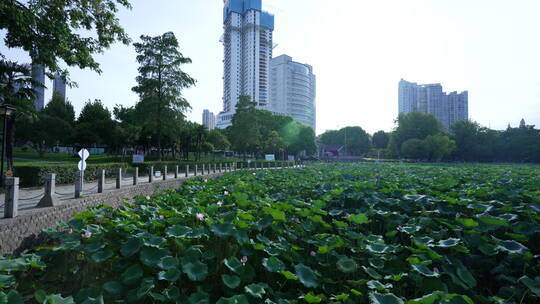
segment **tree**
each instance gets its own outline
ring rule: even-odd
[[[390,142],[393,149],[398,154],[402,154],[402,144],[409,139],[416,139],[423,140],[430,135],[435,135],[443,132],[441,123],[432,115],[419,112],[413,112],[406,114],[400,114],[397,121],[398,126],[393,133]]]
[[[327,131],[321,135],[321,142],[327,145],[341,145],[345,146],[348,152],[352,155],[362,155],[366,153],[370,150],[371,146],[371,140],[368,134],[361,127],[355,126],[357,127],[346,127],[339,130],[333,130]]]
[[[426,152],[426,156],[428,160],[433,161],[440,161],[444,157],[450,155],[455,148],[455,142],[445,135],[441,134],[431,135],[427,137],[423,141]]]
[[[421,140],[416,138],[412,138],[407,140],[402,144],[401,149],[401,153],[404,157],[414,159],[422,159],[426,158],[427,154],[426,148],[423,140]]]
[[[272,154],[276,154],[278,155],[285,150],[285,144],[282,138],[277,131],[273,130],[274,131],[271,131],[269,136],[263,143],[263,147],[264,153]]]
[[[107,145],[112,146],[113,140],[113,132],[115,125],[110,112],[99,99],[92,101],[89,100],[83,107],[76,123],[76,142],[87,147],[94,145]]]
[[[59,93],[55,91],[52,98],[43,110],[44,113],[50,116],[58,118],[68,123],[69,125],[74,126],[75,122],[75,112],[74,108],[72,104],[69,100],[64,99]]]
[[[178,41],[172,32],[167,32],[160,36],[152,37],[143,35],[140,37],[143,42],[134,44],[137,54],[137,60],[140,65],[138,69],[140,75],[136,77],[137,85],[131,89],[139,95],[140,100],[137,106],[145,115],[143,123],[145,128],[152,132],[156,137],[160,161],[162,157],[162,140],[164,135],[172,135],[166,132],[175,128],[171,123],[183,116],[190,106],[186,99],[182,96],[181,91],[195,84],[195,80],[181,69],[181,65],[191,63],[191,59],[185,57],[180,53]]]
[[[223,151],[229,150],[231,144],[227,138],[220,129],[213,129],[208,132],[207,141],[212,144],[215,149]]]
[[[347,127],[340,130],[341,133],[343,133],[344,141],[345,146],[349,152],[353,155],[359,156],[365,154],[370,150],[371,146],[371,140],[368,133],[360,127],[356,126],[357,127]]]
[[[244,154],[257,152],[260,147],[260,127],[258,123],[257,111],[255,107],[256,103],[252,102],[250,96],[240,96],[236,107],[236,111],[232,119],[232,125],[230,131],[230,142],[235,150]]]
[[[69,101],[65,101],[59,94],[53,94],[53,98],[49,102],[46,107],[35,115],[22,117],[16,131],[18,142],[24,142],[29,141],[42,158],[47,150],[58,144],[71,144],[74,136],[74,121],[75,115],[73,107]]]
[[[372,139],[372,143],[375,148],[380,149],[386,149],[388,146],[389,138],[389,134],[381,130],[373,134]]]
[[[99,63],[93,58],[93,54],[100,53],[117,41],[127,44],[131,42],[116,17],[119,7],[132,8],[128,0],[39,0],[29,1],[5,0],[0,2],[0,30],[6,31],[4,42],[8,48],[20,48],[28,53],[34,64],[42,64],[53,72],[59,71],[58,61],[61,60],[69,66],[77,66],[81,68],[89,68],[100,73]],[[63,71],[63,75],[67,78],[67,71]],[[0,57],[4,57],[0,52]]]

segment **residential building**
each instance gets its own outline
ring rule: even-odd
[[[202,119],[202,123],[208,130],[212,130],[215,129],[216,126],[215,117],[214,113],[210,112],[209,110],[205,109],[203,112]]]
[[[34,81],[41,84],[41,86],[36,86],[38,85],[32,86],[35,92],[34,105],[36,110],[38,111],[44,108],[45,104],[44,100],[45,84],[45,69],[44,65],[38,64],[32,64],[32,77]]]
[[[269,108],[272,112],[291,116],[295,120],[305,125],[312,127],[315,132],[316,127],[316,105],[315,101],[316,95],[316,78],[313,72],[312,66],[293,61],[291,56],[286,55],[281,55],[271,60],[270,67],[270,103]]]
[[[399,83],[398,98],[399,113],[423,112],[434,115],[441,123],[447,131],[454,122],[468,119],[468,92],[466,91],[460,93],[454,92],[448,94],[444,92],[441,84],[429,84],[421,85],[401,79]]]
[[[259,108],[267,108],[269,100],[269,69],[273,46],[272,37],[274,26],[274,16],[262,10],[262,0],[224,0],[224,10],[223,15],[224,33],[221,40],[224,46],[223,107],[223,111],[219,113],[216,124],[218,128],[225,128],[231,125],[232,116],[234,115],[239,96],[244,95],[250,96],[253,101],[257,103]]]
[[[53,94],[56,93],[58,93],[62,98],[65,102],[66,94],[66,84],[62,78],[60,73],[57,72],[53,81]]]

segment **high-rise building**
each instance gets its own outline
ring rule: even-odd
[[[223,111],[218,115],[217,128],[225,128],[231,125],[231,119],[235,112],[239,96],[244,95],[248,96],[262,108],[266,108],[269,101],[269,69],[273,46],[272,37],[274,26],[274,16],[262,10],[262,0],[224,0],[224,13],[223,17],[224,31],[222,39],[224,47],[224,74]]]
[[[278,113],[288,115],[297,121],[305,125],[312,127],[315,132],[316,124],[316,106],[315,102],[316,94],[316,78],[310,65],[294,62],[290,56],[286,55],[281,55],[271,60],[270,69],[270,103],[269,110]]]
[[[423,112],[434,115],[442,124],[447,131],[454,122],[468,119],[468,91],[460,93],[454,92],[448,94],[443,91],[441,84],[430,84],[420,85],[402,79],[399,83],[398,95],[399,113]]]
[[[45,104],[44,102],[44,98],[45,86],[44,88],[45,80],[45,69],[44,65],[38,64],[33,64],[32,67],[32,77],[35,82],[43,84],[40,86],[33,86],[33,90],[35,91],[34,105],[36,110],[38,111],[44,108]]]
[[[66,85],[64,81],[61,77],[60,73],[56,72],[55,77],[53,83],[53,94],[56,93],[58,93],[62,98],[65,102],[66,94]]]
[[[207,127],[208,130],[212,130],[215,129],[216,125],[215,121],[215,117],[214,113],[210,112],[209,110],[205,109],[203,112],[202,118],[202,122],[205,127]]]

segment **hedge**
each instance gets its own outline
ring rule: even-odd
[[[75,164],[62,164],[54,165],[46,164],[48,165],[32,166],[14,166],[14,176],[19,177],[21,187],[35,187],[44,185],[47,175],[51,173],[56,173],[56,184],[70,184],[74,183],[78,169]],[[124,171],[128,167],[126,163],[107,163],[105,164],[88,164],[84,174],[85,180],[88,181],[97,180],[100,169],[106,169],[106,177],[114,177],[116,173],[116,169],[121,167]]]

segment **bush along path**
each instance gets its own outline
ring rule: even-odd
[[[57,230],[48,232],[53,241],[49,247],[36,248],[35,253],[16,258],[0,258],[0,303],[172,303],[375,303],[379,304],[420,303],[540,303],[540,168],[532,166],[442,166],[383,164],[321,165],[297,169],[234,172],[212,180],[201,178],[189,181],[179,189],[150,197],[140,197],[137,202],[115,210],[105,207],[90,208],[68,223],[59,223]]]

